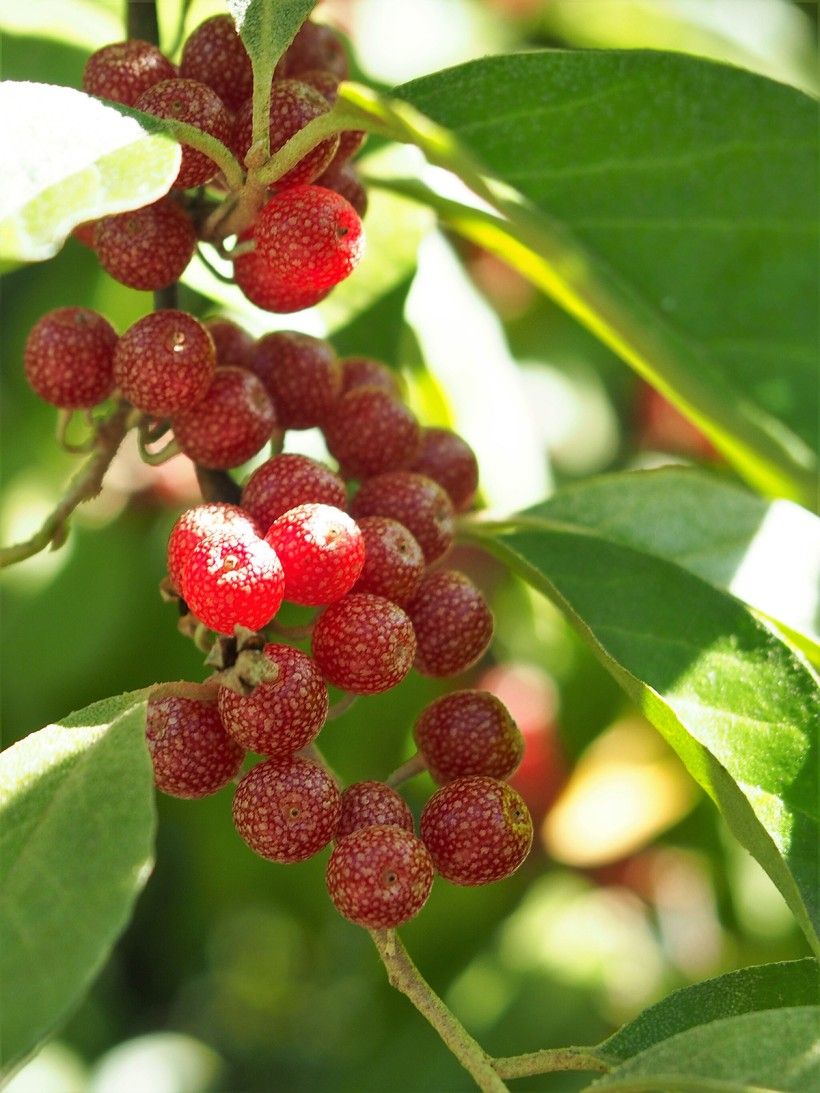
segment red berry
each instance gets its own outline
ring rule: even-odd
[[[444,488],[450,497],[456,512],[465,512],[473,502],[478,485],[478,466],[475,454],[470,446],[459,436],[450,430],[439,428],[428,428],[423,430],[420,450],[412,466],[413,470],[435,480]]]
[[[431,479],[417,473],[408,471],[394,471],[371,478],[364,482],[351,503],[351,512],[357,520],[363,517],[376,515],[390,517],[407,527],[420,545],[429,564],[443,556],[451,546],[455,532],[455,520],[452,504],[444,489]]]
[[[270,759],[252,768],[239,783],[233,802],[233,818],[237,831],[253,851],[269,860],[285,863],[301,861],[311,857],[328,844],[333,837],[340,813],[340,793],[334,781],[324,769],[312,761],[296,756]]]
[[[253,337],[234,322],[224,317],[216,317],[204,320],[204,325],[213,339],[215,347],[217,365],[249,368],[252,351],[255,343]]]
[[[26,377],[33,390],[44,400],[63,409],[88,408],[96,405],[107,397],[114,388],[112,365],[117,336],[115,330],[101,314],[85,308],[69,307],[52,310],[40,318],[29,333],[24,350],[24,365]]]
[[[401,796],[392,788],[385,783],[374,781],[363,781],[350,785],[341,795],[341,815],[336,831],[336,839],[338,840],[360,829],[377,825],[395,826],[413,833],[413,819],[411,811]]]
[[[343,377],[342,386],[342,392],[346,393],[355,387],[366,386],[376,386],[381,388],[399,401],[402,397],[402,388],[397,374],[381,362],[365,357],[348,357],[341,360]]]
[[[368,207],[368,199],[367,192],[357,172],[353,166],[347,163],[341,163],[338,167],[333,164],[317,179],[317,185],[323,186],[339,194],[346,199],[355,210],[359,217],[363,219]]]
[[[358,830],[339,841],[334,849],[327,867],[326,880],[330,896],[339,913],[357,925],[371,929],[394,928],[414,917],[422,908],[429,895],[434,877],[433,863],[425,846],[414,834],[394,826],[372,826]]]
[[[94,248],[104,269],[116,280],[129,287],[145,291],[157,291],[177,281],[189,263],[196,245],[196,235],[193,223],[188,215],[173,199],[166,197],[159,201],[139,209],[113,216],[105,217],[96,222],[94,234]]]
[[[324,340],[296,332],[280,331],[264,336],[255,344],[249,367],[262,380],[274,403],[281,427],[292,429],[304,429],[321,425],[337,400],[341,390],[341,367],[332,346]]]
[[[323,69],[310,69],[299,73],[299,81],[310,86],[319,91],[330,105],[334,104],[338,97],[338,89],[341,81],[339,77],[330,71]]]
[[[268,644],[263,648],[266,658],[278,667],[279,675],[275,680],[258,685],[250,695],[244,697],[225,687],[219,687],[218,698],[219,711],[226,730],[242,747],[266,756],[290,755],[303,748],[317,736],[327,718],[328,696],[322,676],[312,659],[299,650],[285,644]]]
[[[192,550],[203,538],[234,529],[241,535],[259,536],[259,527],[251,515],[235,504],[212,502],[196,506],[182,513],[173,526],[168,541],[167,559],[169,579],[179,592],[182,569]]]
[[[229,469],[245,462],[258,452],[271,437],[277,425],[275,412],[267,392],[256,376],[241,368],[221,367],[216,369],[212,382],[199,402],[174,416],[172,424],[175,437],[182,451],[198,464],[213,469]]]
[[[127,41],[114,43],[99,49],[87,59],[83,76],[83,90],[89,94],[130,106],[134,105],[142,93],[159,82],[176,78],[176,67],[164,56],[156,46],[146,41],[133,39]]]
[[[303,455],[286,452],[272,458],[257,468],[244,487],[241,504],[265,530],[279,517],[288,511],[306,503],[317,503],[332,506],[337,509],[344,509],[346,505],[346,490],[342,479],[323,464]]]
[[[356,694],[374,694],[388,690],[397,685],[409,672],[415,654],[416,644],[412,625],[406,613],[397,605],[381,597],[362,593],[351,593],[325,610],[315,624],[312,639],[312,653],[325,679],[338,688]]]
[[[187,123],[217,139],[226,146],[230,143],[231,118],[222,101],[212,89],[199,81],[188,79],[167,80],[155,85],[141,95],[135,104],[136,108],[158,117],[173,119]],[[218,165],[203,153],[183,143],[181,167],[173,186],[182,189],[204,185],[217,175]]]
[[[285,575],[285,598],[294,603],[309,606],[325,605],[340,599],[354,586],[361,572],[364,561],[364,541],[356,524],[347,514],[336,508],[322,504],[308,503],[300,505],[277,518],[268,529],[266,539],[279,556]]]
[[[427,573],[416,596],[406,609],[413,623],[418,645],[415,663],[417,670],[424,675],[442,677],[454,675],[464,671],[475,663],[487,649],[493,634],[493,616],[482,594],[469,578],[461,572],[446,569]]]
[[[212,339],[200,322],[186,312],[169,309],[149,313],[130,327],[119,339],[114,355],[114,377],[124,396],[136,407],[155,417],[163,417],[196,403],[206,394],[215,370],[215,353]]]
[[[95,250],[95,236],[97,224],[96,220],[82,222],[72,229],[71,236],[84,246],[92,250]]]
[[[300,287],[294,288],[282,282],[275,267],[271,266],[259,256],[255,249],[233,259],[235,283],[244,295],[256,306],[266,311],[282,314],[300,311],[319,303],[329,293],[330,288],[318,292],[310,287]],[[248,230],[239,236],[239,242],[249,242],[252,238],[252,231]]]
[[[329,451],[339,462],[345,475],[356,478],[364,478],[396,469],[408,464],[415,457],[420,441],[420,428],[412,411],[379,387],[356,387],[341,397],[324,425],[323,430]]]
[[[244,758],[245,751],[226,734],[215,704],[173,696],[149,699],[147,707],[146,737],[153,765],[155,785],[163,792],[180,798],[200,798],[217,792],[238,774]]]
[[[488,777],[464,777],[450,782],[437,791],[428,802],[421,816],[421,836],[439,873],[453,883],[468,886],[490,883],[508,877],[522,864],[530,850],[533,836],[532,820],[523,799],[508,784]]]
[[[277,67],[277,75],[298,76],[303,70],[322,69],[335,73],[341,81],[348,76],[348,65],[344,47],[339,37],[333,29],[326,25],[318,24],[308,20],[301,27]]]
[[[441,783],[466,775],[482,775],[505,780],[517,769],[523,756],[524,740],[508,709],[496,696],[486,691],[464,690],[450,693],[435,700],[423,711],[414,728],[415,741],[434,780]]]
[[[253,83],[251,60],[229,14],[213,16],[202,23],[188,36],[183,48],[180,64],[180,76],[198,81],[210,87],[230,110],[236,111],[252,93]]]
[[[421,584],[425,570],[425,560],[422,550],[410,532],[395,520],[385,517],[365,517],[358,521],[365,548],[365,560],[361,575],[353,590],[357,592],[375,593],[404,607],[413,598]]]

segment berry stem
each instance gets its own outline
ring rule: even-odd
[[[88,436],[81,444],[68,439],[68,432],[74,414],[74,410],[60,409],[58,415],[55,436],[58,445],[70,454],[87,454],[94,449],[94,435]]]
[[[327,720],[332,720],[340,717],[351,708],[359,696],[351,693],[345,693],[339,700],[331,705],[328,709]]]
[[[198,485],[204,501],[209,502],[225,502],[233,504],[239,504],[241,493],[240,487],[226,471],[213,470],[196,464],[195,469]]]
[[[421,753],[416,753],[392,772],[386,780],[386,784],[394,788],[402,784],[418,774],[426,770],[427,766]]]
[[[608,1072],[611,1064],[595,1054],[595,1048],[581,1047],[566,1047],[568,1048],[546,1049],[516,1056],[493,1059],[493,1066],[501,1078],[511,1079],[558,1071],[568,1071],[575,1070]]]
[[[251,177],[264,186],[272,184],[293,167],[308,153],[323,140],[352,126],[352,115],[348,118],[348,112],[337,104],[328,112],[320,115],[309,122],[258,168],[251,170]]]
[[[151,0],[128,0],[126,7],[126,36],[130,39],[139,39],[159,46],[159,31],[156,4]]]
[[[227,184],[232,191],[239,190],[243,185],[245,175],[241,166],[228,148],[215,137],[192,125],[172,118],[158,118],[140,111],[134,111],[139,117],[148,122],[151,127],[167,133],[181,143],[199,150],[216,163],[221,170]]]
[[[315,618],[309,622],[303,624],[287,625],[280,623],[275,620],[268,624],[266,629],[278,636],[286,638],[288,640],[298,640],[309,638],[312,634],[315,622]]]

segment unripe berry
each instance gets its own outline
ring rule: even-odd
[[[207,392],[216,370],[214,343],[201,323],[188,313],[172,309],[150,312],[130,327],[120,338],[114,354],[114,377],[124,396],[137,408],[155,417],[164,417],[197,403]]]
[[[413,730],[416,744],[434,780],[442,784],[462,776],[482,775],[505,780],[517,769],[523,756],[524,739],[506,706],[494,695],[486,691],[464,690],[450,693],[435,700],[422,712]]]
[[[475,454],[470,446],[457,433],[441,428],[428,428],[423,430],[420,449],[411,469],[437,481],[448,493],[456,512],[465,512],[473,502],[478,485],[478,466]]]
[[[404,395],[398,375],[383,363],[367,357],[354,356],[342,359],[342,392],[346,393],[355,387],[368,386],[380,387],[397,400],[401,400]]]
[[[324,340],[296,332],[278,331],[262,337],[254,346],[249,367],[263,382],[275,405],[280,425],[287,429],[303,429],[318,426],[324,422],[340,395],[342,377],[341,366],[331,345]]]
[[[387,826],[395,826],[413,833],[413,817],[408,805],[396,791],[385,783],[374,781],[362,781],[351,785],[343,791],[341,801],[341,815],[336,831],[336,839],[339,840],[355,831],[376,825]]]
[[[182,451],[198,464],[213,469],[229,469],[245,462],[258,452],[271,437],[277,425],[275,411],[268,395],[260,381],[251,373],[242,368],[221,367],[216,369],[212,382],[199,402],[174,416],[172,424],[175,437]]]
[[[317,503],[332,506],[337,509],[344,509],[346,505],[346,492],[343,480],[326,466],[306,456],[293,453],[285,453],[274,457],[259,466],[250,477],[243,490],[241,504],[258,522],[265,532],[274,521],[288,511],[306,503]]]
[[[364,561],[364,542],[356,523],[345,513],[329,505],[308,503],[288,511],[274,521],[266,533],[266,539],[279,556],[285,575],[285,599],[306,606],[326,605],[340,599],[354,586],[361,572]]]
[[[339,399],[323,428],[329,452],[338,460],[345,476],[363,478],[384,473],[407,465],[414,457],[420,444],[420,430],[417,420],[410,409],[380,388],[362,386],[353,389]]]
[[[158,291],[177,281],[191,260],[196,244],[196,235],[192,219],[173,199],[166,197],[148,206],[118,215],[105,217],[96,222],[93,245],[102,266],[116,280],[132,288],[145,291]]]
[[[398,522],[386,517],[366,517],[357,521],[365,546],[365,560],[361,575],[353,589],[357,592],[366,592],[381,596],[403,606],[413,599],[421,584],[425,570],[425,560],[422,550],[410,532]]]
[[[409,672],[415,655],[416,643],[412,625],[406,613],[397,605],[381,597],[359,593],[352,593],[325,610],[315,624],[312,639],[312,653],[325,679],[340,689],[356,694],[374,694],[388,690],[397,685]]]
[[[158,117],[182,121],[214,137],[226,146],[230,144],[231,118],[222,101],[212,89],[204,84],[190,79],[175,79],[156,84],[140,96],[135,105],[138,109]],[[181,166],[173,186],[182,189],[203,185],[215,177],[218,172],[218,165],[202,152],[183,143]]]
[[[322,69],[335,73],[341,81],[348,76],[348,64],[344,47],[339,37],[333,29],[328,26],[307,20],[302,25],[277,66],[277,76],[298,76],[303,70]]]
[[[257,854],[272,861],[286,863],[301,861],[311,857],[329,843],[335,831],[341,808],[339,790],[330,775],[315,762],[296,756],[268,760],[251,769],[243,778],[238,787],[233,801],[233,819],[238,833]]]
[[[290,755],[302,749],[317,736],[327,718],[328,696],[322,676],[312,659],[299,650],[285,644],[267,644],[264,648],[265,657],[279,669],[277,679],[259,684],[249,696],[242,696],[225,687],[219,687],[218,698],[219,712],[226,730],[242,747],[266,756]]]
[[[185,78],[198,81],[210,87],[231,111],[236,111],[252,93],[253,83],[251,60],[229,14],[212,16],[195,28],[184,43],[180,64],[180,75]]]
[[[217,792],[238,774],[244,758],[244,750],[226,734],[215,704],[180,697],[170,696],[150,699],[147,706],[146,737],[154,771],[154,782],[162,792],[181,798],[200,798]]]
[[[214,341],[217,365],[224,366],[232,366],[248,368],[255,343],[253,337],[232,320],[220,316],[206,319],[204,325]]]
[[[455,520],[452,504],[444,489],[431,479],[417,473],[408,471],[394,471],[374,477],[364,482],[351,503],[350,510],[355,519],[377,515],[393,518],[408,528],[421,547],[428,565],[437,560],[449,550],[455,534]]]
[[[86,93],[130,106],[136,103],[141,94],[157,83],[175,78],[177,74],[175,66],[151,43],[137,39],[109,44],[91,54],[86,62],[83,77],[83,89]]]
[[[85,308],[70,307],[52,310],[40,318],[29,333],[24,350],[24,365],[26,377],[33,390],[44,400],[63,409],[88,408],[96,405],[107,397],[114,388],[113,357],[117,341],[117,333],[104,317],[96,312]]]
[[[241,535],[260,537],[260,528],[252,516],[237,505],[219,502],[209,502],[194,507],[182,513],[175,523],[169,536],[167,554],[168,573],[172,584],[179,592],[182,569],[195,546],[204,538],[235,530]]]
[[[316,180],[316,184],[327,188],[339,194],[346,199],[355,210],[359,217],[363,219],[368,207],[368,199],[367,192],[355,168],[350,164],[344,162],[337,166],[333,164]]]
[[[337,842],[327,867],[326,882],[331,899],[340,914],[357,925],[370,929],[395,928],[413,917],[421,910],[429,895],[434,877],[433,863],[423,843],[413,834],[395,826],[372,826],[357,831]]]
[[[469,886],[491,883],[511,875],[524,861],[532,845],[533,829],[531,817],[523,800],[518,793],[505,783],[488,777],[466,777],[457,779],[440,788],[427,803],[420,820],[421,836],[440,874],[455,884]]]
[[[464,671],[475,663],[487,649],[493,634],[493,616],[481,592],[465,574],[454,570],[438,570],[426,575],[415,598],[408,606],[407,611],[412,620],[417,640],[416,669],[424,675],[440,677],[452,676]]]
[[[328,295],[330,287],[318,291],[309,285],[293,285],[282,281],[276,268],[261,258],[258,252],[254,249],[233,259],[235,283],[248,300],[261,309],[278,314],[293,313],[315,305]],[[250,229],[239,236],[239,243],[251,241],[253,234]]]

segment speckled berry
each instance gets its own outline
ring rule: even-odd
[[[428,802],[422,814],[420,824],[421,836],[439,873],[454,884],[469,886],[491,883],[511,875],[525,860],[532,844],[533,826],[529,812],[521,796],[507,784],[492,778],[476,776],[456,779],[439,789]]]
[[[218,698],[219,712],[226,730],[242,747],[266,756],[290,755],[302,749],[317,736],[327,718],[328,694],[322,676],[312,659],[300,650],[284,644],[268,644],[263,648],[266,658],[279,669],[277,679],[259,685],[247,696],[242,696],[225,687],[219,687]]]
[[[354,591],[376,594],[403,606],[413,599],[421,584],[425,571],[425,560],[422,550],[413,536],[403,525],[388,517],[363,517],[358,522],[365,548],[365,562],[359,579],[354,587]]]
[[[188,313],[171,309],[152,312],[136,322],[120,337],[114,353],[114,378],[124,397],[136,407],[155,417],[164,417],[198,402],[206,393],[215,371],[215,353],[212,339],[200,322]]]
[[[255,470],[244,487],[241,500],[242,505],[258,522],[265,532],[274,521],[288,511],[306,503],[316,503],[332,506],[337,509],[344,509],[346,505],[346,492],[343,480],[325,465],[304,455],[293,453],[284,453],[271,458]]]
[[[402,386],[398,375],[383,363],[367,357],[354,356],[342,359],[342,392],[346,393],[355,387],[368,386],[380,387],[393,397],[400,400],[403,396]]]
[[[367,211],[368,205],[368,196],[364,185],[358,173],[353,165],[344,162],[337,166],[333,164],[316,180],[316,184],[330,189],[344,197],[355,210],[359,217],[363,219]]]
[[[300,28],[277,67],[277,76],[297,76],[304,71],[314,69],[323,69],[333,72],[342,80],[348,76],[348,64],[344,47],[337,33],[329,26],[307,20]]]
[[[285,576],[285,599],[306,606],[326,605],[342,598],[356,583],[364,563],[364,541],[356,523],[344,512],[329,505],[306,503],[286,512],[272,523],[265,538],[280,557]]]
[[[274,403],[280,424],[286,429],[303,429],[322,425],[340,396],[342,377],[341,366],[331,345],[324,340],[305,334],[289,331],[279,331],[264,336],[256,344],[253,350],[249,367],[262,380]]]
[[[359,386],[341,397],[324,425],[323,430],[329,451],[338,460],[345,476],[361,479],[391,471],[406,465],[414,458],[420,444],[420,429],[415,416],[410,409],[379,387]]]
[[[221,99],[211,88],[196,80],[182,78],[160,82],[142,94],[135,104],[136,108],[158,117],[174,119],[191,125],[215,138],[225,145],[229,145],[231,134],[231,117]],[[173,186],[183,189],[202,185],[213,179],[218,172],[218,165],[202,152],[183,143],[181,166]]]
[[[442,677],[456,675],[470,667],[483,655],[489,645],[493,631],[493,616],[481,592],[467,576],[459,571],[443,569],[426,575],[413,601],[408,605],[407,610],[412,620],[417,640],[416,669],[424,675]]]
[[[467,775],[481,775],[505,780],[517,769],[523,756],[524,739],[506,706],[492,693],[476,690],[461,690],[441,696],[425,708],[413,728],[416,744],[435,782],[443,783]]]
[[[356,694],[374,694],[388,690],[397,685],[409,672],[415,655],[416,643],[412,625],[406,613],[397,605],[381,597],[362,593],[351,593],[325,610],[315,624],[312,639],[312,653],[326,680],[341,689]]]
[[[178,280],[192,258],[196,243],[196,235],[192,219],[173,199],[166,197],[159,201],[139,209],[113,216],[105,217],[96,222],[94,233],[94,248],[102,266],[115,280],[129,287],[145,291],[158,291]]]
[[[174,587],[179,591],[182,569],[192,550],[204,537],[217,536],[226,531],[235,530],[241,535],[261,538],[260,527],[248,512],[234,504],[219,502],[208,502],[189,509],[182,513],[175,523],[169,536],[167,553],[168,575]]]
[[[351,503],[350,510],[356,519],[376,515],[390,517],[407,527],[419,544],[429,565],[440,558],[451,548],[455,532],[455,519],[452,504],[446,492],[440,485],[424,475],[408,471],[394,471],[374,477],[364,482]]]
[[[398,793],[384,782],[372,781],[361,781],[351,785],[342,793],[341,804],[341,815],[336,831],[336,839],[338,840],[360,829],[376,825],[387,826],[395,826],[413,833],[413,817],[408,805]]]
[[[52,310],[39,319],[29,333],[24,350],[25,375],[32,389],[44,400],[63,409],[90,408],[104,400],[113,390],[113,357],[117,341],[117,333],[103,316],[87,308],[69,307]]]
[[[339,913],[355,924],[370,929],[394,928],[414,917],[424,905],[429,895],[434,877],[434,867],[429,853],[422,842],[414,834],[394,826],[372,826],[358,830],[342,839],[336,844],[327,867],[326,880],[331,899]]]
[[[254,338],[236,323],[222,316],[205,319],[204,325],[214,341],[217,365],[249,368],[252,351],[255,344]]]
[[[220,719],[216,704],[175,696],[150,698],[147,706],[146,737],[153,766],[155,783],[162,792],[181,798],[200,798],[217,792],[238,774],[244,758],[245,750],[227,735]]]
[[[180,76],[201,82],[211,88],[231,111],[236,111],[252,93],[253,83],[251,61],[230,15],[225,14],[211,17],[194,29],[185,41],[180,62]]]
[[[428,428],[423,430],[420,449],[412,465],[412,469],[438,482],[448,493],[456,512],[465,512],[471,505],[477,492],[479,472],[475,454],[470,446],[457,434],[444,428]]]
[[[160,51],[155,45],[138,38],[108,45],[91,54],[86,62],[83,77],[83,89],[86,93],[130,106],[136,103],[140,95],[159,82],[176,78],[176,68]]]
[[[245,369],[229,367],[216,368],[212,382],[198,403],[173,417],[172,424],[175,437],[182,451],[198,464],[213,469],[229,469],[245,462],[258,452],[271,437],[277,427],[275,411],[268,395],[258,378]]]
[[[338,97],[338,89],[341,82],[340,78],[329,70],[323,69],[309,69],[299,73],[299,81],[312,87],[323,95],[328,104],[333,105]]]
[[[255,249],[236,257],[233,261],[235,283],[247,299],[262,310],[279,314],[293,313],[315,305],[328,295],[330,288],[319,290],[301,285],[293,286],[282,281],[276,268],[264,261]],[[239,236],[239,243],[252,242],[252,229]]]
[[[233,804],[233,820],[239,835],[259,855],[272,861],[286,863],[301,861],[314,855],[330,842],[334,834],[341,810],[339,790],[330,775],[316,763],[298,756],[270,759],[254,767],[244,776],[237,789]]]

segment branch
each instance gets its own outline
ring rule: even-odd
[[[547,1049],[510,1057],[495,1058],[492,1063],[499,1076],[510,1079],[558,1071],[594,1071],[607,1072],[611,1068],[608,1062],[594,1054],[595,1048],[577,1047]]]

